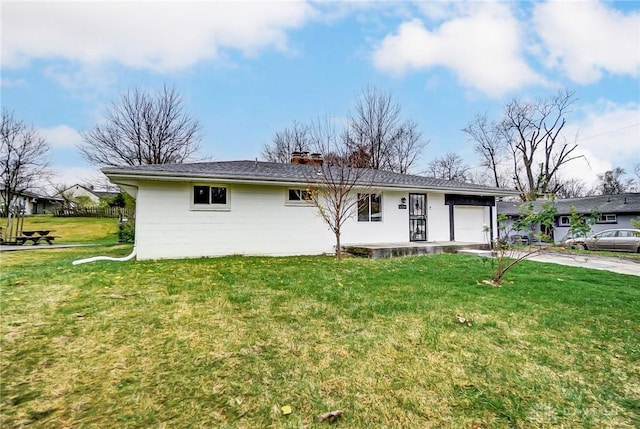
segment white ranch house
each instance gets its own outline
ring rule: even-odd
[[[290,164],[250,161],[230,161],[109,168],[102,169],[113,183],[117,184],[136,199],[136,246],[138,259],[209,257],[237,254],[248,255],[306,255],[335,253],[335,237],[318,213],[317,208],[305,201],[304,194],[309,187],[322,186],[309,179],[319,174],[320,168],[313,165]],[[342,244],[407,243],[414,241],[487,243],[496,229],[495,196],[514,195],[511,191],[484,186],[381,171],[366,170],[363,180],[368,186],[362,202],[343,226]]]

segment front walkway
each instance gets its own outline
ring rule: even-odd
[[[23,245],[0,245],[0,252],[15,251],[38,250],[67,248],[78,247],[99,246],[94,244],[63,244],[41,245],[43,244],[35,245],[31,245],[25,244]]]
[[[411,242],[389,243],[357,244],[346,244],[342,246],[343,250],[356,256],[360,256],[372,258],[383,258],[409,256],[430,254],[443,253],[456,253],[462,250],[467,250],[471,249],[478,250],[489,250],[489,245],[485,243],[461,242],[456,242],[447,241],[443,242]]]

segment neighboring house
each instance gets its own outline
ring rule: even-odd
[[[594,213],[598,214],[596,222],[591,229],[591,234],[610,228],[632,228],[630,221],[640,215],[640,193],[628,193],[624,194],[595,196],[558,200],[552,201],[556,211],[553,236],[555,242],[560,244],[570,230],[569,215],[571,206],[575,207],[575,210],[586,218]],[[513,219],[518,216],[518,212],[521,202],[509,202],[504,201],[496,203],[498,213],[507,215],[510,219],[507,225],[507,230],[511,228]],[[528,231],[512,231],[512,234],[531,235],[539,231],[532,232]],[[537,211],[545,201],[534,201],[534,206]]]
[[[14,197],[13,205],[17,205],[23,208],[24,214],[28,215],[35,214],[43,214],[47,212],[51,212],[56,206],[62,203],[62,199],[43,195],[27,191],[23,191],[16,197]],[[4,190],[0,190],[0,211],[4,205],[5,194]],[[5,212],[0,215],[6,216]]]
[[[87,198],[92,204],[97,205],[101,203],[104,200],[108,201],[112,199],[117,196],[121,192],[103,191],[94,190],[92,186],[89,187],[78,184],[72,186],[65,189],[57,194],[55,196],[60,196],[64,194],[65,196],[75,198]]]
[[[39,195],[37,198],[32,208],[31,214],[40,214],[51,213],[55,209],[63,204],[63,199],[54,196],[52,197]]]
[[[320,168],[312,165],[286,164],[251,161],[217,162],[110,168],[103,169],[104,174],[136,199],[136,246],[138,259],[197,257],[237,254],[250,255],[293,255],[334,253],[335,237],[320,217],[317,208],[305,200],[305,192],[320,185],[310,183],[310,177],[317,177]],[[361,197],[363,202],[344,225],[341,239],[343,244],[392,243],[416,241],[449,241],[487,243],[495,227],[496,213],[494,209],[496,196],[515,195],[510,190],[382,171],[366,170],[371,186]]]
[[[71,186],[56,194],[56,197],[61,197],[64,195],[65,199],[69,199],[84,198],[88,199],[93,205],[98,205],[101,200],[100,196],[94,190],[79,184],[74,184],[76,185]]]

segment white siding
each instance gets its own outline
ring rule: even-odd
[[[20,195],[21,196],[14,197],[9,206],[18,206],[24,208],[24,214],[29,215],[34,213],[35,203],[36,200],[32,197]],[[4,197],[0,196],[0,203],[4,205]]]
[[[320,254],[333,252],[334,236],[318,215],[315,208],[306,206],[290,206],[285,204],[287,188],[274,186],[228,185],[230,211],[191,211],[192,183],[161,183],[147,182],[140,185],[137,198],[136,243],[139,259],[217,256],[233,254],[266,255]]]
[[[444,194],[440,193],[430,193],[427,195],[428,215],[428,235],[427,237],[428,241],[449,241],[449,207],[445,205],[445,201]]]
[[[357,222],[356,208],[353,209],[353,216],[346,222],[341,239],[343,244],[359,244],[391,242],[403,242],[409,240],[409,232],[408,210],[398,208],[402,197],[407,198],[408,194],[404,192],[392,191],[381,191],[382,199],[382,222]]]
[[[83,187],[78,185],[75,185],[64,191],[66,194],[75,198],[80,197],[85,197],[89,199],[93,204],[100,204],[100,198],[96,195]],[[61,196],[58,193],[57,196]]]
[[[288,187],[272,185],[227,184],[230,211],[192,210],[193,183],[147,181],[138,183],[136,226],[136,243],[139,260],[148,259],[217,256],[234,254],[255,255],[290,255],[334,253],[335,237],[313,206],[287,205]],[[400,191],[382,191],[382,222],[358,222],[354,206],[352,215],[342,228],[341,244],[409,242],[409,211],[398,207],[403,197],[408,199],[408,193]],[[489,208],[455,206],[456,241],[485,242],[482,226],[489,223]],[[444,193],[427,193],[427,213],[428,241],[449,241],[449,207],[444,204]]]
[[[489,228],[491,220],[489,218],[489,207],[465,206],[454,206],[454,233],[456,242],[465,242],[486,243],[489,239],[489,233],[483,231],[485,225]]]

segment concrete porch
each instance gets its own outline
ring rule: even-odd
[[[445,241],[447,242],[412,242],[390,243],[358,244],[347,244],[342,246],[343,250],[355,256],[374,258],[384,258],[409,256],[444,253],[457,253],[461,251],[472,250],[490,250],[490,246],[486,243],[458,242]]]

